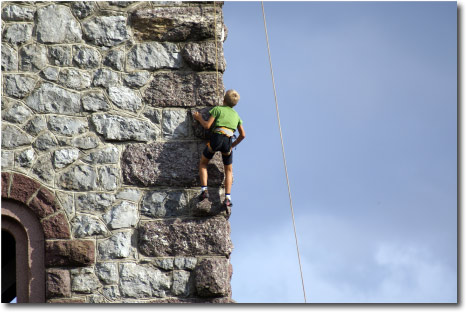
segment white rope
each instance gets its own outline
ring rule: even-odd
[[[282,153],[285,171],[287,184],[288,188],[289,200],[291,213],[294,232],[297,253],[299,266],[301,277],[302,287],[304,298],[304,302],[307,303],[304,281],[300,256],[298,240],[296,229],[294,213],[290,186],[287,168],[285,152],[282,132],[280,119],[278,105],[274,76],[273,72],[271,56],[268,35],[266,21],[264,6],[263,1],[261,1],[264,24],[265,33],[266,37],[268,54],[269,58],[270,69],[272,80],[274,94],[276,110],[278,123],[280,135],[282,149]]]

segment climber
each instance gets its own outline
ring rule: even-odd
[[[193,116],[205,129],[209,129],[214,124],[211,137],[201,156],[199,167],[199,173],[201,185],[201,193],[198,199],[201,201],[208,198],[207,182],[208,178],[207,166],[217,150],[221,152],[224,166],[225,176],[225,204],[228,216],[231,212],[232,203],[231,200],[231,191],[233,175],[233,170],[232,166],[233,154],[232,149],[240,143],[245,137],[245,132],[242,125],[242,121],[238,114],[233,108],[238,102],[240,97],[237,91],[233,90],[229,90],[225,93],[223,106],[216,106],[209,111],[210,115],[207,121],[203,119],[202,115],[198,112],[193,112]],[[240,136],[233,142],[233,136],[237,128]]]

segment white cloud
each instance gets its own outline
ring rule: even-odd
[[[443,263],[444,255],[435,255],[429,246],[409,238],[401,239],[397,236],[387,240],[386,233],[377,234],[377,230],[363,224],[357,224],[353,221],[315,214],[298,217],[297,224],[302,262],[308,302],[326,303],[375,302],[456,302],[456,268],[449,267],[447,263]],[[257,230],[254,236],[236,241],[232,259],[234,270],[232,283],[233,287],[233,298],[239,302],[274,303],[303,302],[303,298],[293,233],[291,222],[284,222],[273,230]]]

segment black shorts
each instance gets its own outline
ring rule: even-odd
[[[222,157],[224,165],[228,165],[232,164],[233,159],[232,154],[232,138],[226,136],[222,134],[217,133],[213,133],[211,137],[209,142],[203,152],[203,154],[206,158],[210,159],[214,156],[215,152],[219,151],[222,153]],[[209,148],[210,145],[210,150]]]

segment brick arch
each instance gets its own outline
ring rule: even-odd
[[[42,274],[45,274],[45,299],[49,302],[66,302],[70,296],[70,283],[69,268],[90,266],[95,264],[95,241],[91,239],[72,239],[68,218],[51,190],[41,185],[38,181],[19,173],[13,172],[2,172],[1,176],[2,198],[2,229],[9,230],[13,228],[8,222],[8,217],[29,214],[31,218],[36,219],[39,229],[43,234]],[[20,217],[16,223],[28,232],[30,226],[24,223]],[[31,236],[26,239],[31,240]],[[43,286],[39,287],[44,290]]]
[[[2,172],[2,199],[13,199],[23,204],[33,212],[41,222],[44,232],[45,239],[70,239],[71,237],[69,224],[66,215],[56,200],[54,195],[49,189],[44,187],[36,181],[24,175],[17,173]]]

